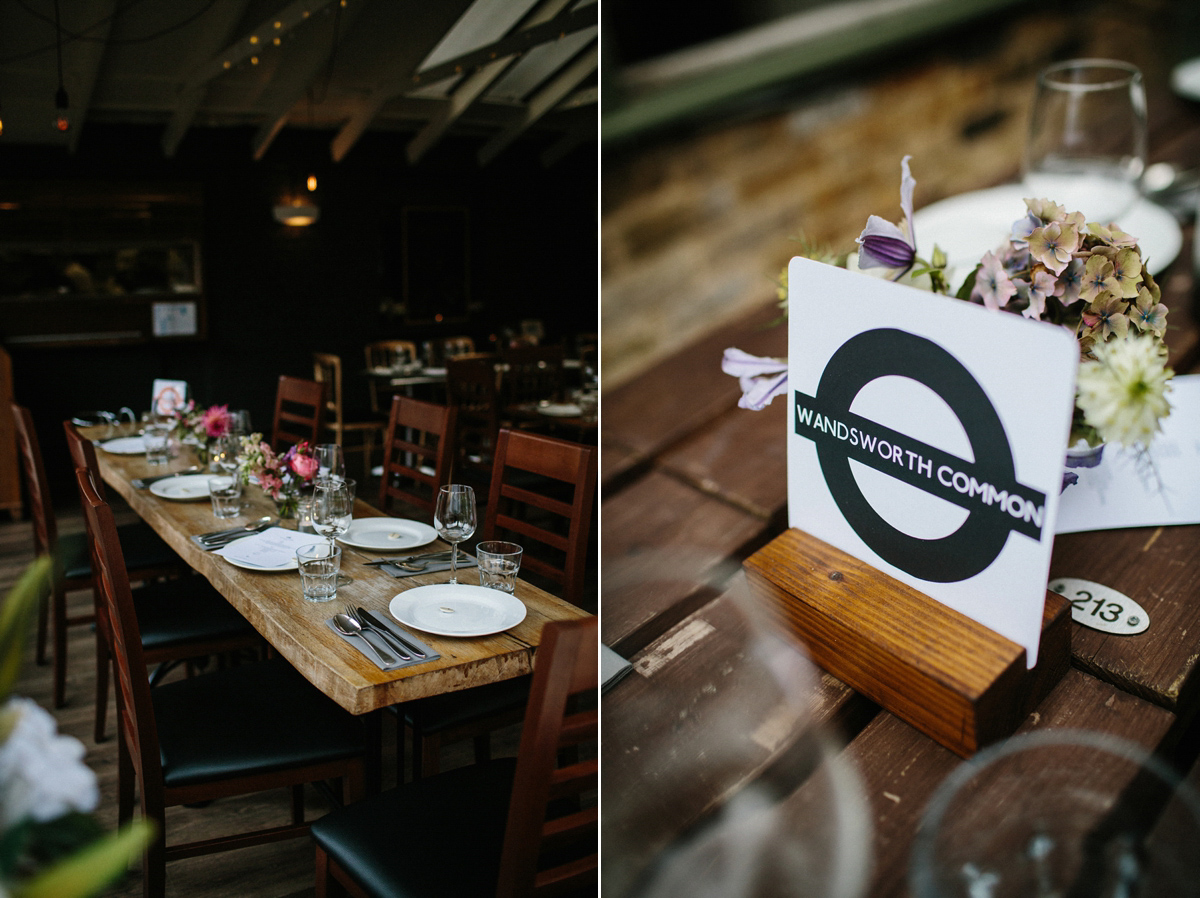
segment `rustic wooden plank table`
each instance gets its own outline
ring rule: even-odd
[[[239,568],[200,548],[189,538],[193,535],[248,522],[274,511],[273,503],[254,485],[246,487],[243,514],[227,523],[215,520],[208,502],[181,502],[166,500],[131,485],[133,479],[167,472],[149,465],[142,456],[114,455],[97,448],[102,477],[188,564],[208,579],[281,655],[312,683],[349,712],[361,714],[412,699],[474,687],[530,673],[543,626],[547,621],[587,616],[585,612],[521,580],[515,592],[528,608],[526,618],[516,627],[492,636],[473,638],[446,638],[422,632],[416,634],[442,656],[437,660],[384,672],[327,627],[325,622],[344,600],[384,614],[392,597],[404,590],[448,580],[448,571],[397,579],[365,562],[363,555],[349,550],[343,552],[343,570],[354,581],[340,588],[335,603],[313,603],[303,600],[296,572],[258,572]],[[360,500],[356,505],[356,517],[380,515],[378,511]],[[183,469],[190,461],[181,456],[167,468]]]
[[[721,353],[729,345],[763,356],[786,356],[786,327],[769,327],[778,309],[768,302],[733,326],[702,336],[604,394],[602,416],[602,639],[632,661],[633,671],[602,699],[605,830],[605,896],[637,896],[637,885],[668,848],[697,836],[748,786],[768,782],[778,795],[782,744],[778,702],[759,710],[758,723],[717,742],[737,695],[752,706],[755,698],[746,681],[761,662],[754,647],[778,634],[763,624],[741,581],[740,563],[786,528],[785,404],[780,401],[760,413],[737,410],[737,381],[720,373]],[[1165,758],[1199,782],[1200,721],[1200,524],[1078,533],[1056,537],[1050,574],[1098,581],[1135,599],[1150,614],[1151,628],[1139,636],[1118,638],[1072,623],[1072,670],[1026,720],[1018,732],[1080,727],[1127,739]],[[823,672],[806,685],[804,727],[833,731],[862,780],[872,829],[868,895],[908,895],[908,867],[914,833],[932,793],[963,760]],[[1194,224],[1184,223],[1181,254],[1157,277],[1170,311],[1169,361],[1179,374],[1200,371],[1200,343],[1192,259]],[[1168,161],[1189,169],[1200,161],[1200,106],[1162,92],[1151,96],[1151,162]],[[786,804],[820,806],[802,785],[787,795]],[[985,188],[1015,174],[1015,165],[961,189]],[[822,210],[813,209],[812,232],[823,233]],[[765,886],[753,895],[781,894]]]

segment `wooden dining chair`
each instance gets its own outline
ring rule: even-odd
[[[66,675],[68,659],[68,627],[92,626],[95,620],[94,613],[68,613],[67,594],[79,590],[93,590],[93,581],[85,533],[59,533],[40,445],[31,414],[26,407],[13,403],[11,408],[33,524],[35,553],[53,557],[51,591],[39,609],[36,654],[38,663],[45,663],[47,643],[52,644],[53,684],[53,701],[56,708],[66,705]],[[187,571],[187,564],[147,525],[141,521],[120,526],[118,533],[130,561],[131,577],[138,582],[179,575]]]
[[[420,516],[421,520],[431,521],[440,486],[450,482],[453,459],[456,409],[398,395],[393,397],[383,450],[383,468],[378,507],[388,515]]]
[[[144,660],[156,668],[149,681],[154,684],[179,662],[186,662],[190,675],[193,661],[244,650],[257,654],[264,644],[258,633],[208,581],[198,575],[172,551],[182,575],[160,582],[147,582],[132,591],[133,604],[138,617]],[[94,738],[98,743],[105,738],[110,669],[113,665],[111,625],[99,595],[94,590],[95,653],[95,689]],[[87,469],[102,500],[106,497],[94,445],[82,435],[69,419],[63,425],[74,469]],[[85,545],[93,545],[92,535],[84,530]],[[89,570],[95,570],[94,558],[89,556]]]
[[[522,577],[531,571],[562,587],[563,599],[579,605],[583,590],[597,472],[595,448],[550,437],[506,429],[500,429],[491,486],[481,538],[512,540],[523,546]],[[433,696],[397,705],[397,713],[412,735],[413,779],[438,772],[443,745],[471,738],[477,764],[490,756],[490,733],[521,721],[528,692],[528,677],[517,677],[466,690]]]
[[[367,371],[375,369],[393,369],[399,360],[415,361],[418,357],[417,347],[413,341],[396,339],[397,340],[380,340],[367,343],[364,348]],[[370,410],[379,417],[386,416],[389,411],[388,398],[391,394],[390,388],[381,384],[374,378],[368,378]]]
[[[312,835],[316,844],[316,896],[325,898],[332,878],[355,896],[457,896],[596,895],[597,885],[597,763],[594,747],[597,736],[597,619],[593,617],[545,624],[537,654],[517,759],[506,758],[456,769],[391,790],[313,821]]]
[[[363,456],[362,476],[364,482],[371,474],[376,436],[382,437],[385,430],[385,422],[360,410],[348,409],[344,400],[344,383],[341,359],[337,354],[313,352],[314,380],[325,385],[326,391],[324,423],[325,432],[332,433],[335,442],[343,447],[344,453],[358,452]],[[357,436],[357,445],[350,446],[347,442],[347,436]]]
[[[326,385],[313,380],[281,375],[278,382],[274,412],[271,445],[274,450],[283,451],[293,445],[305,440],[311,445],[318,444],[323,423],[325,408]]]
[[[500,426],[500,408],[496,368],[497,357],[490,353],[476,353],[447,360],[447,400],[456,412],[455,451],[454,465],[455,475],[460,482],[472,485],[481,497],[487,494],[494,457],[496,437]]]
[[[357,799],[363,792],[366,737],[363,722],[344,711],[307,682],[282,658],[240,665],[151,688],[143,673],[147,659],[110,506],[99,496],[90,472],[82,467],[75,472],[89,526],[99,590],[110,625],[118,695],[118,822],[125,825],[132,817],[136,786],[143,815],[156,823],[156,833],[143,858],[143,894],[149,898],[165,895],[166,861],[277,841],[305,835],[303,785],[331,779],[341,780],[347,800]],[[279,788],[292,789],[292,811],[290,824],[197,842],[167,846],[165,808]]]
[[[473,354],[477,351],[473,337],[462,335],[443,338],[440,342],[441,352],[443,361],[460,356]]]
[[[499,352],[500,375],[500,398],[504,407],[557,398],[562,392],[564,385],[564,351],[561,345],[533,345],[502,348]]]

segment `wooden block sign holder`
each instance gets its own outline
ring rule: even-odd
[[[814,663],[964,758],[986,745],[1010,735],[1068,671],[1070,663],[1070,605],[1063,597],[1047,592],[1037,666],[1026,669],[1025,648],[865,563],[793,527],[746,560],[745,569],[753,590],[779,620],[803,641]]]

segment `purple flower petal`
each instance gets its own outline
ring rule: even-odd
[[[788,365],[787,361],[774,358],[755,356],[736,348],[727,348],[724,353],[722,361],[722,372],[740,378],[776,374],[782,371],[786,372]]]
[[[861,250],[858,263],[860,268],[882,267],[889,268],[906,268],[912,264],[916,253],[906,240],[891,237],[872,235],[860,239]]]
[[[746,390],[746,382],[742,382],[744,392],[738,403],[739,407],[756,411],[764,409],[775,397],[786,394],[788,374],[785,370],[773,377],[759,377],[752,380],[750,388]]]

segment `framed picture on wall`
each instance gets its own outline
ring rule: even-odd
[[[466,321],[470,307],[470,256],[469,213],[465,207],[449,206],[409,206],[402,209],[402,281],[406,320],[413,322],[439,322]]]

